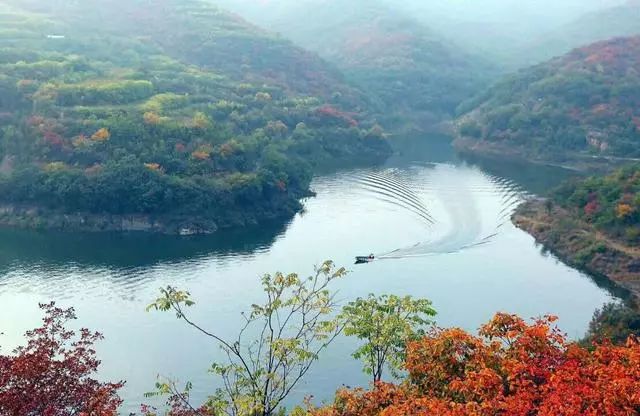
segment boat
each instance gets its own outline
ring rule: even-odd
[[[367,256],[356,256],[356,260],[355,264],[360,264],[369,263],[374,261],[375,257],[373,254],[371,254]]]

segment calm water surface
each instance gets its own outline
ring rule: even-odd
[[[158,288],[169,284],[190,290],[198,303],[191,311],[197,320],[225,335],[234,336],[241,311],[261,300],[259,278],[263,273],[275,271],[309,273],[326,258],[353,270],[337,287],[342,302],[372,293],[408,294],[431,299],[438,311],[437,324],[474,330],[499,310],[531,317],[549,313],[560,316],[560,326],[573,339],[583,335],[594,310],[613,297],[590,278],[543,253],[531,237],[512,226],[507,217],[522,199],[540,192],[567,176],[567,172],[537,166],[458,160],[445,142],[435,142],[426,149],[408,149],[382,167],[334,173],[316,178],[312,186],[318,196],[305,201],[305,210],[288,223],[206,237],[185,238],[144,235],[101,235],[0,231],[0,337],[4,352],[21,341],[22,332],[39,324],[38,302],[56,300],[60,305],[76,307],[81,325],[102,331],[106,338],[98,347],[103,363],[100,377],[128,380],[123,393],[127,410],[136,410],[144,392],[151,390],[158,374],[193,381],[198,399],[218,384],[206,370],[219,355],[218,347],[176,320],[172,314],[146,313],[144,308],[157,296]],[[294,397],[294,402],[311,393],[319,400],[328,399],[339,385],[366,385],[367,380],[349,354],[355,347],[351,340],[339,339],[321,358]],[[354,255],[380,254],[381,260],[364,266],[352,266]]]

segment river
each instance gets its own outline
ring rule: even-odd
[[[548,314],[560,316],[559,326],[572,338],[581,338],[595,309],[614,298],[591,278],[566,266],[540,249],[529,235],[517,229],[507,219],[520,200],[539,193],[571,174],[567,171],[512,163],[462,160],[455,155],[446,141],[435,138],[392,158],[383,166],[332,173],[315,177],[312,188],[318,195],[303,202],[305,209],[289,222],[202,237],[176,237],[135,234],[73,234],[8,230],[0,230],[0,333],[0,343],[5,353],[21,341],[23,332],[38,325],[40,314],[37,303],[54,300],[63,306],[75,306],[79,319],[78,324],[103,332],[105,339],[97,348],[102,362],[100,378],[128,381],[122,392],[126,410],[136,411],[144,393],[153,389],[157,374],[193,381],[196,400],[213,390],[217,381],[206,372],[212,361],[221,357],[218,347],[168,314],[145,312],[145,307],[157,296],[159,287],[170,285],[190,290],[198,304],[191,309],[195,319],[224,335],[234,335],[240,321],[240,312],[262,299],[259,280],[263,273],[279,271],[311,274],[313,266],[329,258],[352,271],[336,285],[342,303],[369,293],[409,295],[430,298],[438,312],[437,325],[455,326],[474,331],[497,311],[508,311],[528,318]],[[323,355],[293,397],[292,403],[311,393],[318,400],[329,399],[340,385],[366,385],[367,379],[351,356],[355,341],[340,337]],[[365,265],[353,265],[353,256],[375,253],[380,259]]]

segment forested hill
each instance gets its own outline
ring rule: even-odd
[[[574,155],[634,157],[640,156],[640,37],[628,37],[601,42],[577,49],[564,56],[522,71],[461,106],[460,111],[465,114],[457,121],[462,145],[480,150],[484,148],[499,148],[499,151],[516,152],[532,158],[562,161],[565,157]]]
[[[174,231],[180,228],[211,230],[219,226],[250,223],[263,218],[290,215],[298,206],[298,198],[308,192],[311,169],[319,164],[384,158],[390,152],[382,130],[368,115],[366,96],[344,83],[339,72],[318,57],[249,24],[238,17],[203,2],[188,0],[97,0],[42,2],[38,0],[13,0],[0,2],[0,203],[42,208],[54,212],[125,215],[138,214],[168,219]]]
[[[459,103],[484,87],[494,73],[489,64],[482,59],[472,56],[446,41],[410,16],[378,0],[277,0],[265,2],[246,0],[217,0],[232,7],[254,21],[277,32],[334,63],[351,79],[378,97],[387,112],[406,116],[412,113],[424,118],[430,114],[441,116],[451,113]]]
[[[338,92],[356,94],[343,83],[341,73],[314,54],[295,46],[290,42],[250,24],[238,16],[216,7],[209,2],[198,0],[113,0],[90,0],[86,1],[64,0],[45,2],[38,0],[6,0],[2,2],[42,14],[51,20],[44,25],[29,28],[39,34],[48,34],[58,31],[75,33],[76,37],[67,40],[70,52],[81,52],[129,66],[132,53],[162,53],[182,62],[208,68],[235,79],[276,84],[289,91],[328,96]],[[100,42],[107,50],[89,51],[92,42]],[[133,52],[121,47],[134,48]]]
[[[564,54],[575,48],[595,42],[618,37],[640,35],[640,0],[630,0],[625,4],[592,12],[578,18],[572,22],[562,26],[542,37],[526,47],[527,59],[532,64]]]

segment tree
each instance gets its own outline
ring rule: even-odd
[[[161,120],[161,118],[157,113],[150,111],[143,113],[143,120],[145,124],[150,125],[156,125],[160,124]]]
[[[102,142],[107,141],[110,139],[111,135],[108,129],[104,128],[102,128],[97,131],[91,136],[91,139],[97,142]]]
[[[364,345],[358,348],[353,355],[355,359],[363,360],[365,373],[372,375],[374,383],[380,381],[386,364],[394,371],[401,368],[407,342],[413,340],[424,334],[425,326],[431,323],[429,318],[435,316],[436,312],[431,306],[431,301],[424,299],[414,299],[410,296],[400,297],[392,295],[385,295],[378,297],[371,294],[365,299],[360,298],[344,307],[341,316],[346,322],[345,334],[366,341]]]
[[[261,279],[266,299],[262,305],[254,304],[249,312],[242,314],[244,323],[235,340],[225,339],[215,333],[204,328],[190,318],[184,309],[195,304],[188,292],[169,287],[161,291],[162,295],[147,308],[175,312],[177,317],[218,344],[227,356],[227,363],[213,365],[212,371],[221,377],[224,387],[217,390],[206,404],[198,408],[191,405],[188,401],[190,386],[181,391],[173,381],[159,382],[156,394],[168,394],[172,415],[218,415],[223,411],[230,415],[270,416],[276,413],[283,400],[287,397],[309,370],[322,351],[340,334],[343,328],[339,320],[332,316],[336,308],[334,294],[329,288],[333,281],[346,275],[345,268],[336,268],[331,261],[327,261],[317,268],[313,276],[302,280],[297,274],[267,274]],[[259,334],[258,338],[248,339],[247,334]]]
[[[116,415],[116,411],[121,402],[117,393],[124,383],[102,383],[90,377],[96,372],[100,363],[93,348],[95,343],[103,338],[101,334],[84,329],[79,330],[79,334],[66,328],[67,322],[77,319],[74,310],[57,308],[54,303],[39,305],[45,314],[42,327],[26,332],[27,345],[16,348],[10,356],[0,355],[0,414],[8,416],[57,416],[90,415],[105,416]]]
[[[640,311],[621,303],[607,303],[600,309],[596,310],[589,325],[589,330],[585,338],[581,343],[589,345],[596,341],[609,340],[616,345],[623,345],[631,335],[640,337]]]
[[[338,391],[334,405],[320,409],[310,409],[311,414],[317,416],[464,416],[468,415],[483,416],[505,415],[516,416],[552,416],[563,415],[598,416],[603,415],[620,416],[637,414],[640,404],[640,342],[630,337],[625,345],[614,346],[607,342],[596,344],[590,350],[568,341],[553,324],[555,317],[540,318],[529,324],[517,316],[500,313],[480,329],[478,337],[459,329],[434,329],[424,337],[409,344],[405,363],[409,376],[402,384],[378,383],[369,392],[361,389]]]
[[[626,203],[620,203],[617,205],[616,210],[616,215],[618,219],[625,219],[631,216],[634,212],[634,211],[633,207]]]

